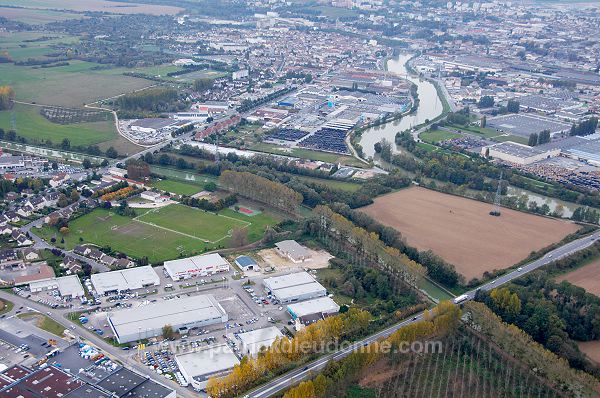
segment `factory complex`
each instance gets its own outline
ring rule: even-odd
[[[142,305],[138,307],[111,312],[107,314],[108,323],[119,343],[125,343],[162,335],[164,325],[170,325],[174,330],[197,327],[227,322],[228,316],[223,308],[211,294],[195,296],[169,300],[154,304]]]

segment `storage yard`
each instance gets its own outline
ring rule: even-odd
[[[577,225],[564,221],[560,221],[503,208],[501,217],[493,217],[488,215],[493,205],[417,187],[414,187],[376,198],[374,203],[361,210],[385,225],[391,226],[401,232],[409,244],[421,250],[431,250],[456,267],[457,271],[464,276],[467,281],[472,278],[481,277],[485,271],[510,267],[528,256],[531,251],[538,250],[559,241],[567,235],[578,230]]]

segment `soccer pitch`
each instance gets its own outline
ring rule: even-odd
[[[218,243],[230,236],[233,229],[250,227],[251,223],[224,215],[219,215],[194,208],[178,204],[173,204],[164,207],[151,210],[134,218],[134,221],[140,222],[158,228],[201,240],[207,243]]]

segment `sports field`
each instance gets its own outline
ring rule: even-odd
[[[138,216],[134,220],[143,223],[155,225],[161,228],[165,228],[171,230],[212,243],[217,243],[226,239],[233,229],[245,228],[249,226],[251,222],[244,222],[239,219],[224,215],[218,215],[198,209],[178,204],[171,205],[151,210]]]
[[[181,205],[170,205],[155,211],[151,209],[148,214],[137,208],[138,215],[135,219],[118,215],[105,209],[96,209],[90,213],[69,222],[69,233],[64,236],[65,243],[60,243],[62,236],[53,228],[46,226],[34,232],[48,241],[55,236],[57,246],[72,249],[82,241],[100,246],[110,246],[115,250],[137,258],[148,257],[151,263],[155,263],[184,256],[200,254],[205,251],[229,246],[229,231],[234,228],[247,228],[249,243],[262,238],[266,225],[273,225],[279,221],[277,217],[263,213],[250,217],[237,213],[229,209],[224,210],[217,215]]]
[[[456,138],[460,137],[462,135],[455,133],[451,132],[442,130],[432,130],[421,133],[419,136],[422,140],[428,143],[436,143],[440,141]]]
[[[590,293],[600,297],[600,259],[596,259],[596,260],[563,275],[557,278],[558,282],[565,280],[584,289]]]
[[[402,233],[408,244],[416,247],[420,250],[431,250],[455,266],[457,271],[463,275],[467,281],[474,277],[481,277],[485,271],[510,267],[528,256],[532,251],[541,249],[560,240],[579,228],[574,224],[566,221],[560,221],[503,208],[501,217],[494,217],[489,215],[492,206],[486,203],[416,187],[413,187],[376,198],[374,203],[361,210],[383,224],[393,227]]]

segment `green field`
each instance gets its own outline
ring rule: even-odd
[[[0,16],[12,20],[22,22],[27,24],[36,25],[63,21],[71,19],[81,19],[85,17],[81,14],[45,9],[34,9],[16,8],[0,7]]]
[[[278,222],[278,218],[264,213],[250,218],[229,209],[221,211],[219,216],[181,205],[170,205],[155,213],[145,214],[147,210],[137,209],[139,221],[119,215],[104,209],[96,209],[90,213],[72,220],[69,224],[69,232],[64,238],[64,243],[60,242],[63,237],[48,225],[34,232],[49,242],[52,237],[56,237],[56,246],[71,250],[82,241],[100,246],[109,246],[114,250],[136,258],[147,257],[152,264],[172,259],[199,254],[220,247],[227,247],[229,242],[227,234],[232,227],[247,227],[249,242],[261,239],[266,225],[273,225]],[[206,243],[205,239],[222,239],[216,243]]]
[[[62,337],[65,329],[65,327],[60,324],[47,316],[43,314],[39,313],[24,313],[16,315],[21,319],[26,320],[34,320],[37,327],[48,332],[60,337]]]
[[[55,143],[60,143],[64,138],[68,138],[73,146],[85,145],[86,146],[116,139],[118,138],[118,134],[115,129],[112,119],[100,122],[82,123],[63,125],[50,122],[40,114],[40,107],[18,104],[15,105],[11,111],[0,111],[0,127],[6,131],[15,129],[18,135],[28,138],[32,143],[36,140],[41,141],[49,140]]]
[[[460,137],[462,135],[455,133],[451,132],[442,130],[432,130],[428,131],[425,131],[418,136],[425,142],[430,143],[436,143],[440,141],[456,138]]]
[[[197,184],[184,182],[173,180],[160,180],[152,183],[151,186],[167,192],[176,194],[181,195],[185,195],[190,196],[199,192],[202,190]]]
[[[355,192],[359,190],[361,186],[361,184],[353,182],[336,180],[326,179],[306,176],[302,176],[293,174],[289,174],[290,177],[296,178],[302,181],[304,181],[324,185],[335,189],[352,192]]]
[[[528,144],[528,138],[512,135],[509,135],[505,136],[498,136],[493,138],[494,141],[501,142],[510,141],[526,145]]]
[[[185,182],[189,184],[193,184],[197,185],[201,187],[205,184],[209,182],[213,182],[218,183],[218,178],[212,175],[195,173],[191,171],[175,169],[151,165],[151,172],[157,175],[165,177],[169,179],[178,180]]]
[[[94,63],[74,60],[76,61],[69,61],[69,65],[49,68],[35,68],[27,66],[18,66],[11,64],[0,64],[0,85],[9,85],[13,87],[18,101],[48,105],[71,107],[80,107],[87,104],[152,85],[149,80],[122,75],[123,70],[118,70],[116,74],[110,74],[110,69]]]
[[[217,243],[221,242],[226,239],[231,230],[238,228],[245,228],[251,224],[247,221],[242,221],[238,218],[234,218],[220,214],[218,215],[198,209],[178,204],[171,205],[149,211],[144,214],[140,214],[135,220],[143,223],[147,223],[178,232],[200,239],[206,242]]]

